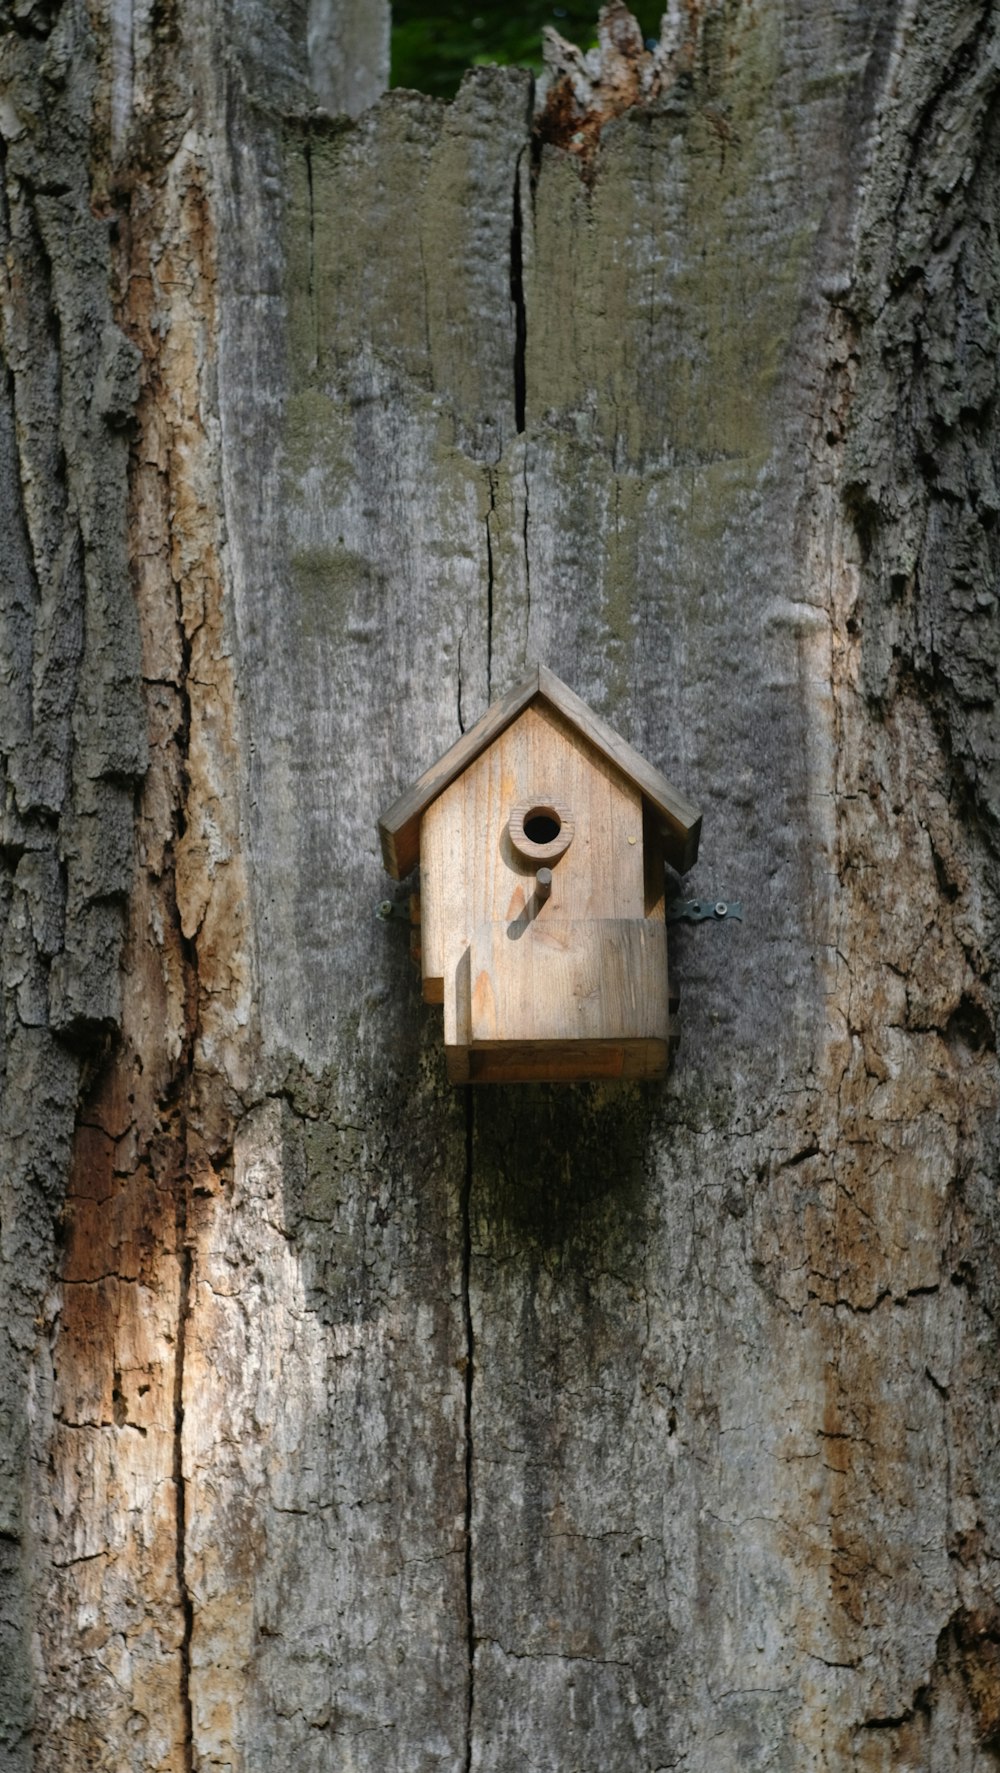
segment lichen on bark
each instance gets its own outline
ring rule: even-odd
[[[476,69],[453,104],[379,91],[385,10],[82,6],[23,5],[1,35],[4,239],[0,499],[11,548],[3,620],[4,1277],[0,1766],[17,1769],[363,1768],[936,1768],[982,1773],[998,1752],[995,1403],[995,701],[997,25],[987,5],[673,6],[655,55],[611,8],[600,65],[564,69],[563,116],[534,124],[526,75]],[[666,1087],[452,1091],[397,930],[378,921],[377,811],[539,655],[705,806],[705,845],[690,892],[743,899],[744,924],[671,931],[684,1043]]]

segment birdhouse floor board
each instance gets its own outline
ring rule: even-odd
[[[666,1077],[671,1049],[665,1040],[650,1039],[627,1042],[525,1042],[491,1047],[446,1049],[447,1072],[451,1083],[591,1082],[608,1081],[656,1081]]]

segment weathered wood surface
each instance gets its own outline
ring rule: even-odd
[[[673,86],[606,125],[594,160],[530,141],[527,79],[477,70],[452,106],[380,89],[383,8],[170,7],[21,3],[3,19],[3,728],[3,1334],[0,1338],[0,1767],[13,1770],[359,1769],[948,1769],[985,1773],[1000,1753],[995,982],[997,820],[997,13],[983,0],[685,7]],[[403,931],[373,916],[385,890],[374,817],[540,657],[706,812],[692,894],[742,898],[746,921],[670,932],[684,1046],[666,1085],[454,1091],[445,1084],[437,1009],[422,1006]],[[316,99],[360,115],[331,123]]]
[[[536,870],[546,858],[530,859],[514,847],[507,823],[513,806],[534,794],[558,798],[565,817],[557,842],[570,832],[570,841],[553,866],[559,915],[576,919],[644,915],[643,816],[640,793],[549,710],[537,704],[525,710],[497,741],[445,792],[424,817],[422,838],[421,899],[425,931],[424,970],[451,979],[459,953],[480,923],[510,923],[522,913],[532,893]]]
[[[639,918],[595,921],[561,918],[556,914],[531,921],[517,941],[510,941],[505,925],[481,925],[474,931],[469,962],[471,993],[469,1040],[475,1049],[516,1041],[550,1043],[569,1067],[578,1041],[602,1042],[620,1052],[623,1043],[658,1041],[664,1049],[667,1035],[666,927]],[[622,1074],[599,1066],[596,1076]],[[562,1066],[556,1075],[573,1075]],[[653,1075],[647,1065],[639,1075]]]
[[[426,810],[420,826],[423,990],[426,1002],[443,1002],[446,1061],[451,1082],[572,1081],[664,1075],[668,1055],[667,963],[662,892],[651,910],[659,925],[647,924],[644,799],[636,785],[547,700],[536,700],[525,708]],[[560,817],[552,841],[537,846],[526,840],[523,815],[547,800]],[[553,869],[540,899],[535,879],[539,864],[551,861]]]
[[[490,705],[471,730],[462,734],[443,757],[430,764],[379,819],[379,831],[385,868],[397,879],[411,872],[420,854],[420,819],[428,807],[538,695],[583,732],[595,747],[640,787],[652,806],[658,809],[667,838],[671,863],[684,873],[696,860],[700,826],[699,810],[690,803],[546,667],[535,667],[516,685]]]

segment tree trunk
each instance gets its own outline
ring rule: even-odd
[[[986,1769],[1000,1766],[997,1095],[997,343],[1000,19],[987,0],[716,1],[671,12],[654,82],[613,91],[614,42],[589,95],[558,81],[537,127],[527,74],[476,69],[452,105],[384,88],[388,15],[374,4],[14,0],[0,24],[4,379],[0,407],[2,828],[4,1336],[0,1337],[0,1768],[25,1773],[476,1769],[476,1773]],[[439,1010],[422,1004],[403,929],[381,921],[377,814],[537,658],[547,663],[705,811],[701,857],[684,893],[743,901],[744,921],[671,927],[683,1044],[666,1085],[448,1087]]]

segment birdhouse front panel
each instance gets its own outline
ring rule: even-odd
[[[420,860],[422,967],[426,1000],[443,1004],[448,1075],[456,1082],[653,1078],[665,1075],[672,1043],[667,974],[664,860],[683,873],[697,857],[700,813],[546,667],[536,666],[528,678],[501,699],[394,803],[379,822],[385,867],[399,880]]]
[[[655,1063],[666,1062],[666,945],[660,904],[658,953],[647,933],[642,794],[556,709],[539,700],[524,710],[425,813],[420,833],[422,944],[425,996],[444,1003],[446,1052],[452,1079],[548,1075],[546,1046],[574,1043],[573,1061],[590,1075],[623,1074],[622,1041],[659,1040]],[[610,1043],[602,1056],[589,1049],[601,1040]]]
[[[550,1060],[559,1055],[564,1076],[641,1078],[662,1075],[667,1061],[668,1005],[666,927],[643,919],[550,920],[543,911],[512,946],[504,926],[480,925],[459,968],[455,1001],[458,1020],[454,1049],[446,1045],[452,1077],[523,1079],[551,1075]]]

